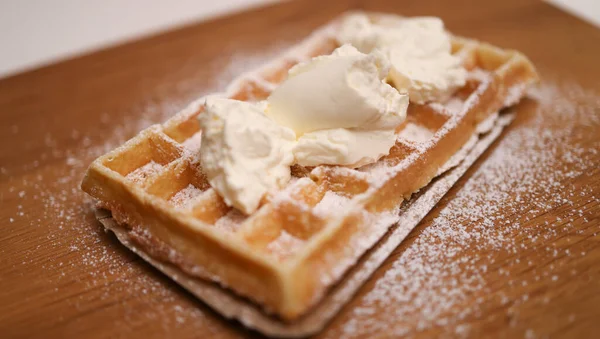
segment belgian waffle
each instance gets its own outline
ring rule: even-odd
[[[227,206],[209,184],[198,161],[201,131],[196,117],[202,114],[204,99],[199,99],[161,125],[151,126],[118,148],[98,158],[90,165],[82,184],[82,189],[98,200],[101,206],[111,211],[116,222],[125,227],[136,244],[157,259],[175,266],[188,275],[215,282],[261,306],[266,312],[291,322],[303,315],[322,298],[331,286],[370,248],[381,239],[397,220],[401,204],[438,176],[457,164],[459,151],[478,135],[477,126],[496,117],[499,110],[520,100],[528,86],[537,80],[535,69],[526,57],[515,51],[501,49],[469,39],[452,37],[452,52],[459,57],[469,74],[467,84],[447,101],[421,105],[410,103],[406,122],[398,127],[399,137],[387,156],[375,163],[356,169],[334,166],[303,167],[295,165],[292,169],[293,178],[287,186],[265,198],[257,212],[247,216]],[[329,54],[339,46],[334,37],[342,16],[317,31],[283,55],[260,69],[243,75],[234,81],[223,96],[239,100],[252,101],[265,99],[276,85],[285,79],[288,69],[297,63],[319,55]],[[383,14],[370,14],[373,21],[385,18]]]

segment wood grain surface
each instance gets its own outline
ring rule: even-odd
[[[439,1],[306,1],[289,2],[206,22],[0,80],[0,337],[214,337],[235,338],[259,335],[219,316],[124,248],[94,218],[91,201],[77,189],[84,170],[93,159],[127,139],[149,124],[161,122],[198,96],[222,89],[233,77],[267,60],[348,8],[358,8],[411,15],[430,15],[442,17],[451,32],[523,51],[537,65],[543,79],[539,89],[515,108],[518,118],[421,223],[319,337],[326,338],[351,337],[443,336],[552,337],[596,337],[600,327],[600,138],[600,31],[542,2],[513,0],[483,2],[475,0]]]

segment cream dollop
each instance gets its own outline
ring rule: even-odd
[[[314,58],[308,62],[297,65],[290,70],[288,79],[275,89],[265,102],[253,103],[214,97],[206,99],[205,112],[198,117],[203,132],[200,161],[211,185],[228,205],[235,207],[247,214],[254,212],[258,207],[262,198],[270,191],[282,186],[290,180],[290,166],[295,162],[301,165],[314,166],[325,164],[356,167],[375,162],[387,153],[396,142],[395,128],[405,120],[409,96],[400,93],[385,82],[390,66],[387,56],[377,51],[365,55],[348,44],[337,49],[333,54]]]
[[[373,163],[389,153],[390,148],[395,144],[396,136],[394,130],[367,131],[358,129],[350,129],[338,128],[317,131],[308,133],[299,138],[297,143],[293,150],[296,162],[304,166],[316,166],[324,164],[337,164],[355,168],[368,164]]]
[[[388,74],[390,67],[387,57],[378,51],[368,54],[362,53],[350,45],[343,45],[330,55],[317,57],[308,62],[297,65],[290,70],[288,78],[269,95],[266,114],[276,122],[294,130],[298,137],[297,144],[293,151],[296,163],[306,166],[314,166],[324,164],[358,167],[376,161],[382,156],[388,154],[396,139],[394,129],[405,120],[409,97],[400,93],[384,81]]]
[[[389,75],[389,79],[399,91],[408,91],[411,101],[418,103],[424,103],[430,101],[442,101],[448,98],[457,89],[465,85],[466,78],[466,70],[462,67],[460,59],[451,54],[451,41],[450,36],[445,30],[441,19],[433,17],[424,17],[385,19],[375,24],[365,14],[356,14],[348,17],[342,22],[337,39],[341,44],[350,43],[365,54],[378,49],[389,58],[392,68]]]
[[[241,101],[213,97],[206,100],[205,111],[198,117],[202,130],[202,146],[200,150],[200,161],[211,185],[229,206],[233,206],[247,214],[254,212],[258,207],[262,198],[271,190],[281,187],[290,180],[290,167],[294,160],[292,149],[295,142],[295,135],[293,131],[272,121],[264,115],[264,111],[259,105]]]

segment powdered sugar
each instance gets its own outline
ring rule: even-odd
[[[493,293],[489,270],[498,270],[500,275],[510,276],[511,267],[527,266],[533,271],[526,279],[549,284],[561,278],[551,274],[555,267],[537,267],[533,260],[523,264],[520,260],[496,262],[496,258],[509,257],[538,246],[535,242],[550,243],[566,232],[577,232],[568,225],[576,219],[580,222],[588,222],[582,209],[572,209],[572,197],[579,196],[591,201],[598,199],[589,188],[573,186],[572,180],[584,174],[597,164],[599,144],[594,134],[600,126],[600,96],[569,82],[546,82],[532,92],[538,103],[529,102],[520,106],[517,126],[509,131],[480,163],[482,163],[454,195],[450,195],[427,227],[419,231],[418,237],[404,244],[402,252],[385,273],[361,299],[344,326],[345,336],[367,336],[383,332],[396,336],[427,330],[437,326],[446,326],[448,333],[463,332],[469,330],[461,322],[468,317],[477,317],[482,311],[482,303],[507,303],[506,295],[518,293],[517,284],[511,283],[500,292]],[[551,224],[536,222],[537,217],[548,214],[561,215]],[[548,246],[547,255],[553,257],[558,255],[556,248]],[[522,295],[518,303],[530,302],[528,295]],[[527,286],[527,280],[521,280],[518,285]]]
[[[451,97],[443,106],[443,108],[445,108],[454,114],[457,114],[464,106],[464,100],[461,99],[457,97]],[[439,111],[443,111],[443,109],[436,109]]]
[[[253,71],[259,67],[267,67],[266,61],[268,62],[284,52],[289,47],[289,43],[283,40],[269,46],[267,46],[253,54],[244,53],[244,54],[235,53],[236,47],[232,47],[232,52],[227,64],[222,73],[216,80],[218,80],[214,87],[219,89],[223,89],[232,85],[231,82],[238,77],[244,72],[252,72],[241,76],[242,77],[251,77],[256,73]],[[222,54],[227,55],[227,53]]]
[[[178,192],[169,199],[169,202],[174,206],[180,208],[184,208],[188,207],[192,201],[192,199],[201,194],[202,190],[199,189],[192,184],[189,184],[188,186]]]
[[[286,231],[282,229],[279,237],[272,241],[267,245],[267,250],[271,252],[281,259],[284,259],[294,253],[298,250],[303,246],[305,242],[298,238],[293,236]]]
[[[236,232],[238,230],[242,223],[247,217],[242,213],[235,209],[231,209],[229,212],[222,217],[218,219],[214,226],[221,229],[232,232]]]
[[[317,215],[321,216],[326,217],[334,215],[340,215],[344,209],[346,209],[350,201],[350,199],[346,197],[342,196],[331,191],[327,191],[321,200],[314,208],[313,212]]]
[[[377,331],[393,334],[414,332],[414,319],[421,330],[437,325],[455,325],[457,335],[468,331],[459,321],[465,317],[480,312],[477,304],[463,305],[469,294],[487,290],[490,283],[483,276],[495,258],[476,254],[491,249],[502,252],[516,253],[538,239],[552,239],[561,231],[567,230],[573,218],[587,220],[586,208],[569,209],[574,194],[598,200],[588,188],[575,189],[571,180],[583,174],[598,162],[598,143],[581,147],[577,143],[598,129],[600,97],[572,83],[548,82],[532,93],[540,103],[537,110],[509,132],[474,172],[433,221],[416,239],[406,245],[401,255],[360,301],[345,326],[347,336],[371,334]],[[168,328],[189,319],[205,333],[211,322],[204,319],[204,312],[186,296],[178,299],[175,289],[152,276],[141,266],[129,264],[117,246],[105,246],[114,239],[97,228],[89,228],[94,220],[90,213],[91,203],[77,188],[86,165],[94,158],[119,144],[149,124],[163,121],[180,106],[176,103],[157,104],[150,102],[141,119],[136,118],[124,121],[122,127],[117,126],[103,145],[92,147],[92,138],[74,130],[71,137],[78,148],[64,150],[57,147],[55,136],[47,135],[45,144],[48,151],[23,168],[32,171],[19,182],[10,178],[10,167],[1,167],[0,172],[8,179],[0,184],[8,187],[4,198],[22,199],[24,207],[18,208],[9,218],[10,222],[23,221],[49,228],[47,244],[32,244],[32,250],[23,254],[25,265],[37,259],[36,250],[45,245],[66,253],[75,260],[64,261],[58,257],[43,265],[49,272],[59,272],[65,284],[71,281],[69,274],[84,265],[92,278],[88,283],[88,289],[99,288],[103,300],[118,302],[119,290],[134,296],[151,293],[155,296],[145,308],[144,317],[159,319]],[[36,170],[43,161],[50,158],[65,159],[64,165],[47,170],[51,177],[60,177],[56,182],[49,182]],[[536,225],[534,217],[565,205],[568,210],[549,225]],[[535,280],[559,281],[562,277],[552,274],[550,269],[535,272]],[[44,209],[43,218],[35,220],[24,211],[30,206]],[[509,216],[523,214],[532,222],[526,224],[512,223]],[[237,76],[241,64],[247,70],[248,63],[236,60],[232,73]],[[515,240],[515,230],[522,231],[526,238],[522,243]],[[546,251],[553,257],[561,256],[561,252],[551,247]],[[71,301],[76,307],[85,303],[85,298],[75,298]],[[548,119],[552,120],[552,131],[542,128]],[[171,317],[173,309],[164,307],[175,302],[175,322]],[[464,253],[464,248],[473,248],[480,252]],[[217,77],[226,84],[231,79],[226,77]],[[113,125],[114,121],[102,119],[102,123]],[[13,133],[19,133],[19,126],[12,126]],[[377,312],[379,321],[374,322],[372,315]],[[535,209],[523,211],[532,203]],[[262,62],[266,56],[261,55],[256,58]],[[131,319],[140,316],[131,312]],[[585,250],[576,254],[585,256]],[[122,320],[128,323],[128,315]]]
[[[201,132],[197,132],[189,138],[185,140],[182,144],[187,151],[193,153],[198,153],[200,149],[201,145],[201,138],[202,134]]]
[[[435,134],[425,127],[421,125],[409,122],[408,122],[404,128],[400,131],[399,136],[404,139],[413,142],[424,142],[429,140]]]
[[[151,161],[139,168],[126,175],[126,178],[131,181],[140,184],[146,181],[146,179],[155,175],[164,167],[162,165],[152,160]]]
[[[22,237],[23,250],[19,252],[23,272],[34,266],[45,271],[36,273],[44,277],[43,283],[56,291],[69,289],[58,296],[71,295],[68,299],[57,301],[79,309],[84,309],[101,299],[115,316],[111,320],[124,323],[121,329],[130,328],[132,322],[143,323],[153,320],[164,330],[163,334],[184,322],[207,336],[219,325],[205,314],[205,309],[175,285],[160,278],[144,265],[137,265],[130,263],[137,257],[122,249],[111,234],[105,232],[95,219],[93,212],[94,202],[78,188],[86,168],[95,158],[115,148],[148,126],[167,120],[193,98],[204,94],[187,85],[192,84],[206,86],[205,79],[196,79],[181,86],[186,93],[176,93],[177,100],[158,95],[124,109],[122,113],[111,116],[99,112],[97,124],[84,131],[74,129],[70,132],[50,132],[24,144],[25,149],[38,148],[42,150],[37,158],[22,164],[15,162],[0,164],[0,203],[16,198],[19,207],[0,217],[13,230],[43,229],[43,238],[31,236]],[[212,78],[217,82],[205,90],[213,91],[239,74],[265,61],[283,48],[283,43],[252,55],[235,54],[223,67],[225,75]],[[140,312],[121,307],[123,295],[137,299],[144,311]],[[130,176],[137,180],[159,170],[161,165],[155,162]],[[199,133],[184,142],[185,149],[199,148]],[[25,133],[21,126],[13,125],[10,130],[15,134]],[[23,176],[12,176],[18,170]],[[60,125],[68,127],[69,120]],[[39,291],[47,291],[46,287],[40,287]],[[42,250],[49,255],[42,256]]]

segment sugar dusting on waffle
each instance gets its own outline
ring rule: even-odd
[[[331,191],[327,191],[324,196],[322,200],[316,205],[314,209],[314,213],[318,215],[327,216],[335,213],[341,209],[347,208],[346,207],[350,201],[349,198],[336,193]]]
[[[183,142],[182,144],[187,151],[192,152],[197,152],[200,150],[201,144],[201,138],[202,132],[198,132]]]
[[[160,171],[164,166],[154,161],[151,161],[146,164],[130,173],[125,177],[128,179],[136,183],[141,183],[145,181],[149,177],[154,175]]]
[[[527,326],[527,320],[520,320],[515,308],[522,304],[539,302],[543,305],[550,301],[544,296],[530,296],[518,289],[531,283],[552,286],[569,277],[556,275],[552,272],[565,262],[559,261],[562,256],[585,256],[586,250],[584,244],[574,244],[559,250],[552,244],[565,233],[595,237],[600,236],[594,230],[586,229],[575,230],[571,224],[575,220],[589,223],[590,205],[574,209],[572,198],[576,196],[584,197],[588,203],[600,198],[590,187],[575,186],[572,180],[584,175],[598,162],[600,145],[597,141],[595,147],[584,146],[576,141],[593,136],[594,130],[600,127],[600,96],[573,83],[547,81],[530,92],[529,96],[537,101],[524,104],[522,111],[532,110],[518,126],[509,130],[481,161],[481,165],[448,197],[444,199],[440,210],[428,220],[430,224],[416,232],[417,236],[401,245],[399,255],[388,262],[387,269],[381,278],[358,299],[343,324],[343,334],[348,337],[362,337],[385,331],[395,336],[440,330],[445,333],[460,336],[468,333],[469,329],[463,322],[484,316],[491,307],[504,307],[511,320],[509,326]],[[541,265],[539,260],[524,260],[525,255],[512,256],[523,251],[541,251],[544,258],[552,264]],[[492,278],[494,270],[510,283],[499,292]],[[542,223],[537,218],[551,211],[558,211],[555,221]],[[526,215],[519,223],[513,221],[512,215]],[[529,274],[513,274],[521,270],[530,270]],[[553,126],[549,130],[542,126]],[[531,204],[534,208],[526,211]]]
[[[144,312],[139,312],[129,309],[118,311],[112,321],[128,324],[132,321],[160,324],[161,333],[167,335],[174,328],[184,324],[210,336],[217,327],[212,316],[206,316],[206,308],[200,306],[178,287],[155,274],[144,265],[132,265],[130,261],[136,258],[117,245],[117,241],[98,224],[93,213],[94,201],[80,190],[79,185],[89,162],[123,143],[133,135],[151,125],[165,121],[188,103],[188,98],[177,102],[148,100],[143,106],[139,115],[126,117],[120,122],[115,122],[106,113],[99,116],[100,130],[110,130],[109,134],[96,133],[92,130],[84,132],[74,129],[68,134],[46,134],[38,140],[28,140],[28,145],[42,149],[41,157],[19,167],[8,163],[0,163],[0,203],[10,199],[18,199],[17,209],[0,216],[0,220],[11,229],[20,221],[47,230],[45,238],[27,238],[28,249],[21,252],[23,268],[34,265],[45,270],[44,279],[54,292],[65,289],[82,293],[64,300],[71,307],[82,309],[95,300],[101,300],[109,305],[121,305],[123,294],[139,299]],[[254,68],[282,52],[287,45],[283,44],[257,51],[255,55],[234,53],[227,64],[223,65],[222,75],[217,77],[218,83],[211,84],[213,90],[220,90],[242,71]],[[199,147],[201,138],[199,133],[196,138],[190,138],[184,146],[191,151]],[[25,130],[25,126],[12,125],[9,132],[16,136]],[[27,173],[21,180],[11,176],[16,170]],[[34,218],[28,211],[42,209],[42,217]],[[39,257],[42,251],[53,253],[53,257]],[[109,242],[116,246],[106,246]],[[190,93],[197,96],[203,93]]]
[[[304,241],[298,238],[293,236],[283,229],[277,239],[271,242],[267,246],[267,250],[278,255],[282,259],[291,255],[302,247]]]
[[[225,216],[221,218],[215,223],[215,227],[233,232],[237,230],[241,224],[242,221],[246,219],[246,216],[237,210],[231,209]]]
[[[188,186],[183,189],[179,191],[169,199],[169,202],[176,207],[183,208],[187,206],[192,200],[194,198],[202,193],[202,191],[190,183]]]
[[[441,210],[430,226],[420,231],[416,239],[409,243],[371,290],[356,302],[360,306],[348,311],[353,315],[344,324],[345,336],[357,336],[384,330],[399,334],[414,331],[415,326],[402,319],[419,319],[416,327],[422,331],[438,325],[449,325],[460,334],[467,330],[460,325],[461,319],[481,313],[480,304],[472,305],[453,313],[468,298],[468,294],[485,291],[489,282],[484,280],[484,275],[495,263],[493,258],[464,254],[462,248],[493,249],[515,252],[530,245],[528,241],[517,243],[512,236],[515,230],[522,230],[529,241],[542,237],[548,240],[555,239],[557,227],[568,229],[571,220],[581,218],[588,223],[586,207],[577,210],[569,209],[572,197],[577,193],[591,200],[600,199],[587,187],[577,191],[562,182],[567,178],[576,178],[593,166],[599,148],[565,147],[564,140],[588,135],[589,129],[600,125],[598,111],[600,96],[572,83],[547,82],[532,94],[541,104],[532,119],[509,132],[456,193]],[[92,146],[92,141],[77,130],[70,137],[81,145],[80,149],[55,149],[57,136],[47,135],[45,142],[46,152],[41,158],[23,167],[32,173],[20,182],[10,177],[12,167],[5,165],[1,167],[3,199],[20,199],[21,203],[15,211],[5,217],[8,225],[17,220],[23,220],[49,229],[47,242],[32,242],[30,250],[23,253],[23,265],[38,261],[37,250],[48,246],[67,253],[72,260],[65,260],[58,256],[43,265],[49,272],[60,272],[57,285],[67,287],[82,265],[89,268],[89,287],[100,287],[103,299],[114,299],[115,289],[124,289],[134,296],[149,294],[160,297],[150,301],[145,314],[130,314],[131,319],[144,316],[148,322],[161,316],[166,331],[171,326],[190,320],[186,325],[207,329],[212,323],[203,318],[203,310],[185,298],[176,298],[176,289],[124,260],[122,252],[104,244],[111,239],[98,229],[91,229],[90,201],[77,187],[87,163],[97,156],[118,145],[135,131],[166,119],[173,111],[161,106],[150,109],[150,118],[126,122],[130,126],[116,131],[103,146]],[[503,217],[507,209],[517,214],[525,199],[535,204],[536,209],[526,212],[531,221],[525,225],[515,224]],[[56,168],[55,173],[67,173],[56,182],[49,182],[37,170],[49,159],[64,160],[64,165]],[[535,217],[558,207],[565,207],[561,217],[549,225],[536,225]],[[563,278],[553,274],[551,267],[535,268],[533,280],[551,284]],[[542,119],[560,120],[561,128],[550,131],[540,129]],[[557,252],[553,247],[543,248],[551,258],[563,255],[585,255],[584,251]],[[29,217],[27,209],[39,208],[40,203],[45,212],[44,218],[35,220]],[[528,303],[528,296],[522,295],[520,300],[499,300],[503,303]],[[86,302],[86,296],[71,301],[77,306]],[[563,165],[556,172],[545,169],[557,163]],[[164,309],[163,302],[178,303],[173,309]],[[372,313],[382,311],[386,314],[376,316],[379,322],[373,322]],[[19,134],[20,126],[12,126],[12,133]],[[447,257],[461,258],[448,263]],[[503,270],[500,274],[509,275],[509,270]],[[75,243],[66,243],[66,239],[74,239]],[[518,193],[514,199],[511,194],[514,190]],[[524,283],[516,280],[515,285]]]

